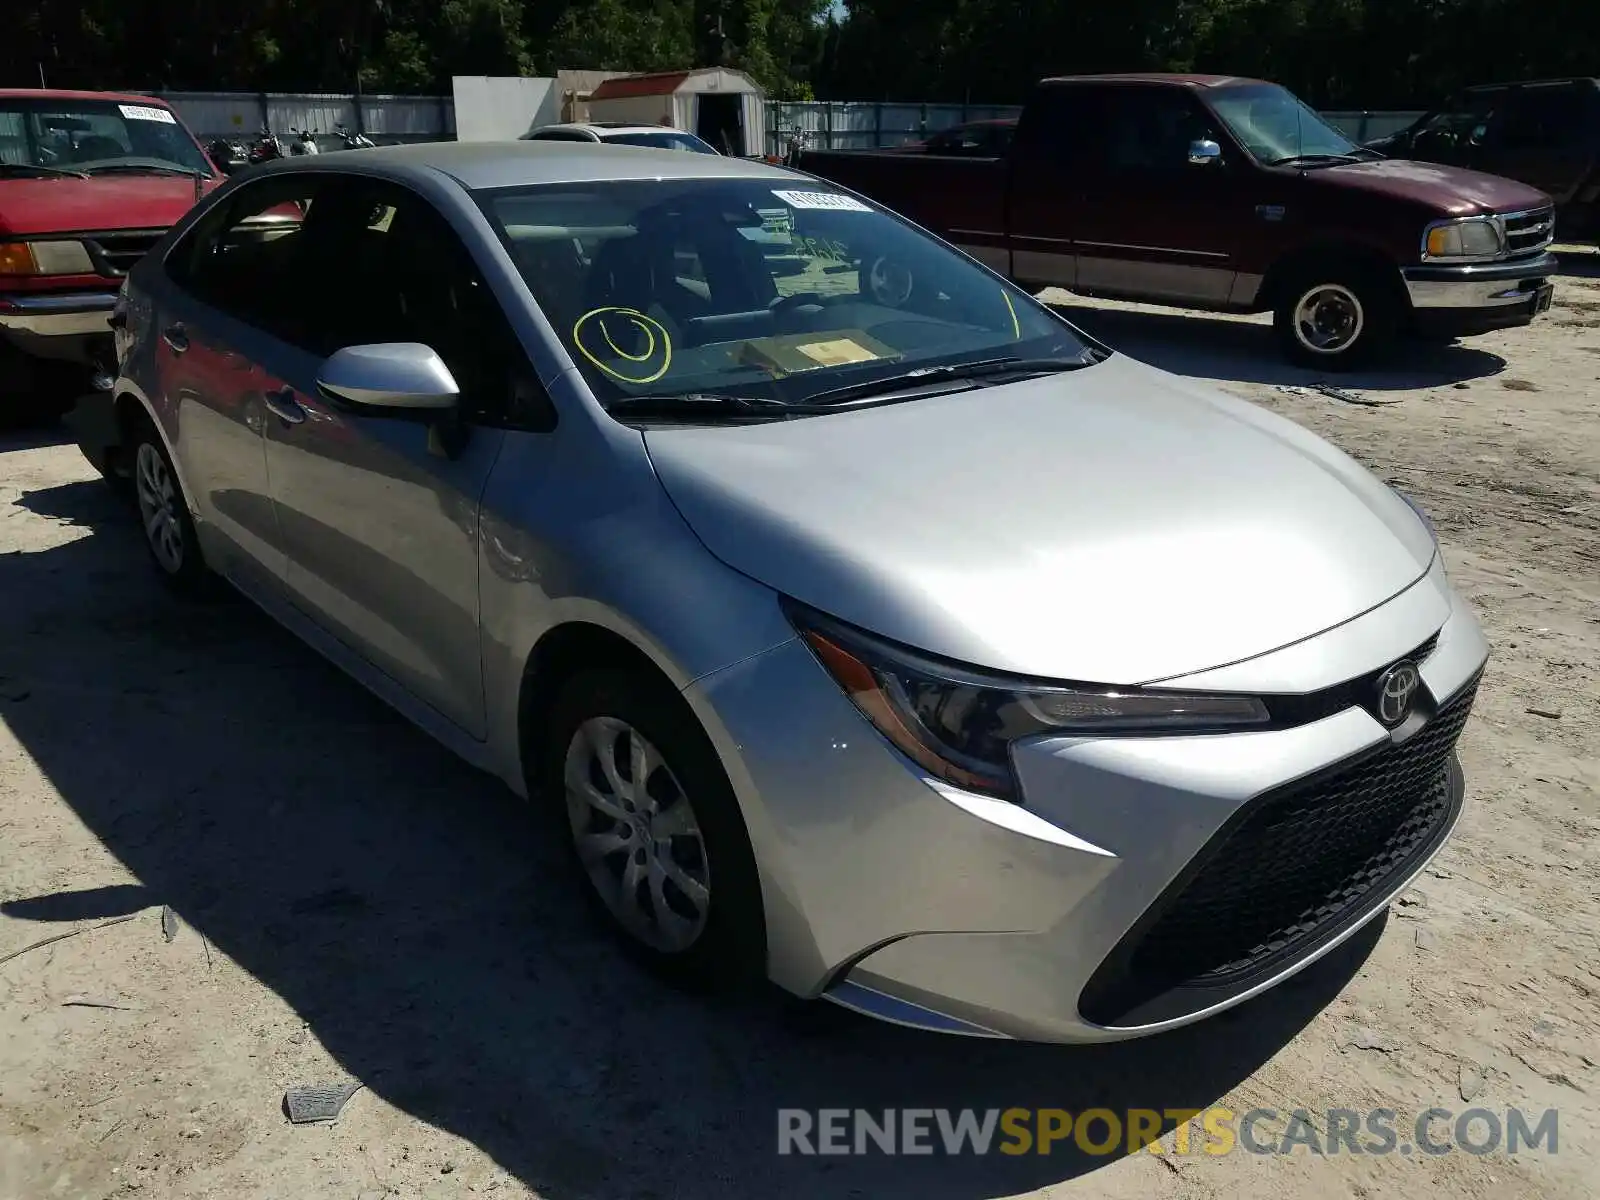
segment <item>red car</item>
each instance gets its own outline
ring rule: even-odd
[[[0,417],[12,406],[40,401],[63,410],[97,373],[104,379],[114,368],[110,318],[125,272],[203,195],[224,179],[170,107],[159,99],[134,95],[29,89],[0,91]]]

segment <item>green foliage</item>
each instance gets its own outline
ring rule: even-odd
[[[845,0],[848,18],[833,23],[828,0],[255,0],[243,7],[202,0],[21,0],[0,38],[0,86],[36,86],[41,66],[51,86],[321,91],[373,91],[443,91],[454,74],[550,73],[557,69],[654,70],[722,63],[751,72],[775,97],[1019,102],[1031,81],[1049,74],[1120,70],[1198,70],[1272,78],[1325,107],[1378,107],[1421,105],[1464,83],[1600,71],[1600,0],[1079,0]]]

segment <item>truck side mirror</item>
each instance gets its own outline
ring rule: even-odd
[[[1188,164],[1195,166],[1208,166],[1220,164],[1222,160],[1222,150],[1218,143],[1209,139],[1200,139],[1190,143],[1188,154]]]

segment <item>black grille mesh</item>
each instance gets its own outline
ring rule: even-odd
[[[1451,815],[1454,802],[1448,780],[1449,759],[1469,713],[1477,687],[1476,678],[1415,735],[1400,745],[1388,745],[1346,766],[1258,798],[1196,858],[1200,868],[1168,890],[1098,969],[1080,997],[1080,1011],[1089,1021],[1112,1025],[1134,1008],[1175,988],[1218,988],[1241,983],[1305,949],[1318,935],[1350,916],[1430,851]]]
[[[148,231],[122,231],[89,235],[84,239],[90,248],[91,256],[95,258],[102,274],[117,276],[125,275],[163,236],[164,230]]]

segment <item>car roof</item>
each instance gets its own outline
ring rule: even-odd
[[[687,154],[679,150],[574,142],[519,140],[500,142],[432,142],[362,150],[358,155],[301,156],[278,160],[253,169],[251,174],[348,169],[353,173],[376,173],[403,180],[440,172],[470,190],[529,185],[652,179],[742,178],[792,184],[810,177],[759,161],[719,155]]]
[[[110,92],[54,89],[0,89],[0,99],[75,100],[89,100],[131,103],[169,108],[167,102],[157,97]]]
[[[542,126],[530,131],[535,134],[554,130],[585,132],[592,133],[602,138],[613,135],[634,133],[645,134],[674,134],[683,135],[683,131],[664,126],[622,122],[569,122]]]
[[[1045,85],[1096,83],[1130,83],[1153,84],[1194,88],[1216,88],[1225,86],[1258,84],[1266,82],[1252,78],[1210,74],[1183,73],[1114,73],[1050,77],[1040,81]]]

